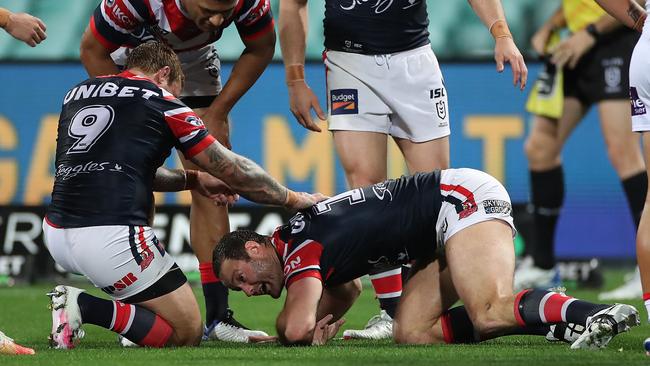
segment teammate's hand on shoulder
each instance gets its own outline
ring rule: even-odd
[[[342,318],[331,324],[328,323],[333,319],[333,314],[328,314],[320,320],[317,323],[314,329],[313,336],[312,345],[317,346],[324,345],[331,339],[335,337],[339,329],[346,321]]]
[[[304,127],[312,131],[318,132],[322,131],[315,120],[311,115],[311,110],[313,109],[320,120],[326,120],[326,116],[320,106],[318,99],[314,93],[305,82],[303,79],[299,81],[291,81],[287,86],[289,91],[290,109],[297,121]]]
[[[585,30],[580,30],[561,42],[554,48],[550,51],[552,55],[551,62],[560,67],[568,66],[569,68],[573,69],[584,55],[596,44],[596,40]]]
[[[7,23],[5,29],[10,35],[17,39],[22,41],[32,47],[34,47],[47,38],[45,24],[38,18],[26,13],[15,13],[10,15]]]
[[[299,210],[303,209],[308,208],[319,202],[329,198],[329,197],[320,193],[315,193],[311,194],[306,192],[295,192],[288,189],[287,197],[284,205],[287,209],[294,210]]]
[[[198,176],[197,183],[193,190],[202,195],[211,199],[215,205],[222,206],[231,206],[239,199],[239,195],[234,190],[221,180],[205,172],[199,171]]]
[[[508,37],[499,37],[501,38],[496,38],[495,45],[494,55],[496,63],[497,72],[502,72],[505,67],[505,63],[510,63],[513,74],[513,85],[519,85],[521,91],[524,89],[527,81],[528,71],[522,55],[515,44],[512,38]]]

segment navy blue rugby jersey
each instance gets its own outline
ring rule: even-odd
[[[56,227],[80,227],[104,225],[148,225],[148,216],[153,204],[152,188],[156,170],[170,154],[173,147],[179,149],[188,159],[202,151],[215,141],[195,113],[172,95],[148,79],[125,72],[118,75],[88,79],[74,87],[65,95],[59,121],[55,165],[55,179],[51,202],[47,214],[48,221]]]
[[[366,274],[374,267],[380,265],[406,263],[414,259],[434,256],[436,248],[436,224],[442,201],[439,170],[430,173],[422,174],[391,180],[368,187],[350,190],[314,205],[310,209],[299,212],[286,224],[277,228],[271,239],[284,265],[285,284],[288,288],[293,282],[306,277],[320,278],[324,286],[335,286],[352,280]]]
[[[428,20],[426,0],[325,0],[325,16],[324,21],[325,47],[330,50],[367,54],[388,54],[412,49],[429,44]]]
[[[215,31],[207,32],[202,31],[188,16],[180,0],[102,0],[91,17],[89,26],[96,39],[108,50],[112,52],[121,46],[135,47],[139,44],[152,38],[165,43],[177,52],[199,49],[218,40],[222,35],[223,30],[231,24],[235,24],[242,40],[253,40],[274,30],[274,23],[271,7],[270,0],[238,0],[232,15]]]

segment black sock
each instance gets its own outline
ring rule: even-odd
[[[446,311],[441,318],[441,323],[443,331],[444,339],[446,343],[476,343],[481,341],[480,336],[474,328],[472,323],[464,306],[459,306]],[[545,336],[550,330],[550,325],[535,325],[520,327],[504,335],[541,335]]]
[[[635,228],[638,228],[646,197],[648,178],[647,173],[644,171],[621,181],[624,189],[631,213],[635,224]]]
[[[216,320],[222,320],[226,318],[228,307],[228,291],[226,287],[220,282],[203,283],[202,286],[206,307],[206,325],[209,325]]]
[[[555,266],[554,247],[554,240],[557,222],[564,199],[564,182],[562,165],[550,170],[538,172],[530,171],[532,203],[534,211],[534,237],[533,248],[527,251],[532,255],[535,266],[545,269],[550,269]]]
[[[596,304],[573,298],[565,295],[544,290],[525,290],[516,295],[516,301],[515,316],[521,326],[532,326],[545,324],[564,323],[572,323],[585,325],[588,317],[609,306],[610,305]]]
[[[142,346],[157,347],[162,347],[166,345],[173,332],[173,330],[167,321],[151,311],[143,307],[137,305],[127,304],[117,301],[101,299],[85,293],[80,293],[76,303],[78,303],[83,323],[93,324],[110,330],[122,335],[131,341]]]

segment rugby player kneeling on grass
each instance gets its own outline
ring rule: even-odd
[[[267,294],[277,299],[284,285],[287,289],[286,302],[276,322],[279,339],[285,345],[304,344],[324,344],[336,334],[342,323],[342,317],[358,296],[360,287],[353,280],[366,274],[376,265],[413,263],[412,272],[403,292],[394,321],[393,335],[396,342],[409,344],[454,343],[470,343],[510,334],[535,334],[572,342],[571,348],[602,348],[617,334],[638,324],[638,313],[633,306],[592,304],[555,292],[539,290],[525,290],[513,295],[514,248],[513,241],[514,230],[508,193],[497,180],[485,173],[470,169],[449,169],[392,180],[343,193],[297,213],[288,223],[280,227],[269,237],[243,230],[236,231],[223,237],[214,252],[214,267],[222,281],[231,289],[243,291],[250,296]],[[449,309],[459,298],[465,305]]]
[[[178,58],[172,50],[160,43],[150,41],[133,49],[127,61],[127,71],[120,74],[89,79],[74,87],[65,95],[58,130],[56,160],[56,174],[51,204],[43,223],[45,243],[53,258],[67,271],[82,274],[115,300],[111,301],[89,295],[76,288],[60,285],[50,292],[53,322],[50,343],[55,348],[72,348],[82,323],[90,323],[109,329],[142,346],[198,345],[203,332],[198,305],[185,276],[157,239],[150,225],[153,209],[153,190],[170,191],[193,189],[220,204],[232,204],[239,194],[254,202],[284,206],[291,209],[307,208],[321,199],[323,195],[292,192],[277,182],[255,163],[228,150],[211,136],[195,113],[176,98],[182,88],[183,76]],[[189,159],[207,172],[159,169],[173,147],[177,147]]]

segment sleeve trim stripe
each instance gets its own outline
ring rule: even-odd
[[[208,134],[205,138],[195,145],[186,151],[183,152],[184,155],[186,159],[190,159],[207,148],[211,145],[216,141],[214,137],[213,136]]]
[[[248,41],[254,40],[270,32],[274,27],[274,19],[270,22],[260,30],[254,33],[247,35],[242,35],[243,40],[250,40]]]
[[[302,267],[291,272],[285,275],[285,282],[289,282],[290,278],[306,271],[312,271],[310,270],[316,271],[320,271],[320,266],[318,265],[312,265],[308,266]]]
[[[294,283],[299,280],[310,277],[316,278],[322,282],[323,282],[320,272],[315,270],[311,270],[307,271],[304,271],[291,277],[286,280],[285,287],[288,288]]]
[[[99,42],[109,51],[112,52],[119,48],[120,46],[112,42],[111,42],[102,35],[100,33],[97,29],[95,23],[94,16],[91,16],[90,21],[90,28],[95,38]]]
[[[143,22],[144,20],[132,5],[129,0],[123,0],[124,5],[126,6],[129,11],[138,21]]]
[[[311,243],[315,241],[309,239],[304,241],[295,248],[287,255],[286,256],[285,261],[286,259],[287,258],[291,258],[293,255],[306,246]]]
[[[260,2],[260,0],[256,0],[256,2],[243,14],[237,19],[237,22],[240,22],[244,20],[251,12],[256,10],[257,7]],[[263,1],[265,0],[261,0]]]
[[[104,6],[100,5],[100,9],[102,16],[107,23],[114,29],[120,32],[125,34],[129,34],[130,32],[116,24],[111,18],[111,17],[106,14]]]
[[[204,131],[201,129],[197,129],[186,135],[179,138],[179,140],[181,143],[185,143],[195,137],[199,132]],[[401,271],[401,267],[399,270]]]
[[[187,107],[180,107],[182,108],[178,108],[171,110],[165,111],[164,114],[165,117],[171,117],[179,114],[188,113],[193,113],[192,109],[191,109]]]

